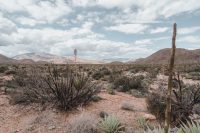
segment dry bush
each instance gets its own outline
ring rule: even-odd
[[[98,131],[97,126],[98,120],[95,116],[85,112],[82,112],[82,113],[74,117],[69,121],[67,126],[66,133],[97,133]]]
[[[66,69],[65,75],[64,77],[58,68],[54,66],[50,66],[47,71],[43,71],[37,68],[32,69],[26,73],[27,72],[21,73],[20,71],[20,75],[16,76],[16,81],[22,89],[22,97],[26,97],[27,98],[26,102],[38,102],[40,103],[53,102],[60,107],[65,110],[68,110],[80,106],[84,105],[88,103],[92,100],[92,96],[96,94],[99,90],[99,86],[94,82],[93,82],[83,73],[75,73],[70,68]]]
[[[180,87],[176,89],[173,90],[172,105],[172,121],[171,123],[176,126],[179,125],[180,125],[181,122],[185,122],[191,119],[188,117],[194,113],[195,113],[195,106],[200,104],[200,85],[187,85],[180,88]],[[153,114],[160,120],[162,121],[164,118],[165,109],[166,105],[165,101],[166,97],[165,97],[166,95],[159,94],[153,93],[155,94],[150,94],[147,98],[147,100],[148,110]]]

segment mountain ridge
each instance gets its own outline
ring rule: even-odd
[[[169,60],[171,53],[171,49],[169,48],[164,48],[166,49],[162,49],[145,58],[140,58],[132,62],[128,62],[130,63],[143,64],[166,64],[170,61]],[[200,62],[200,49],[190,50],[185,49],[181,48],[177,48],[176,51],[175,58],[175,62],[176,64],[180,64],[195,63]]]

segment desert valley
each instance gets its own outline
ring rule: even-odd
[[[0,0],[0,133],[200,133],[200,11],[200,4],[199,0],[165,0],[161,1],[153,0]]]

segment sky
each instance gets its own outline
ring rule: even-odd
[[[79,57],[102,60],[127,60],[140,58],[149,56],[160,49],[171,47],[171,40],[173,23],[177,22],[177,47],[181,48],[192,49],[200,48],[200,0],[116,0],[0,0],[0,53],[9,57],[26,53],[49,53],[64,56],[69,56],[73,55],[73,51],[76,47]]]

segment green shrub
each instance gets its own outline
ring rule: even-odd
[[[56,66],[50,67],[49,67],[47,71],[41,71],[37,66],[36,69],[30,70],[28,74],[25,73],[27,72],[21,73],[20,71],[20,76],[16,76],[16,81],[21,87],[23,92],[21,97],[25,97],[28,99],[27,102],[37,102],[41,103],[52,102],[56,103],[61,109],[67,110],[75,108],[81,105],[84,105],[88,103],[92,100],[92,96],[96,95],[99,91],[99,86],[94,82],[92,82],[90,78],[83,73],[74,74],[73,70],[69,69],[66,71],[66,75],[64,77],[62,74]],[[15,98],[18,99],[20,98]]]
[[[93,73],[92,77],[96,80],[98,80],[102,78],[107,75],[110,75],[111,73],[109,69],[105,67],[103,67]]]
[[[116,78],[113,84],[114,84],[114,88],[119,90],[120,91],[126,92],[132,89],[136,89],[138,90],[145,91],[146,87],[145,85],[144,87],[143,80],[144,82],[144,78],[143,76],[139,76],[131,77],[121,76],[123,77]]]
[[[100,129],[105,133],[119,133],[123,131],[124,129],[124,128],[118,119],[119,118],[117,118],[113,116],[107,116],[109,117],[104,117],[106,118],[102,119],[99,125]]]
[[[137,119],[137,122],[140,127],[144,129],[147,129],[148,128],[148,124],[144,117],[141,117]]]
[[[6,66],[0,66],[0,73],[3,73],[8,70],[8,67]]]

